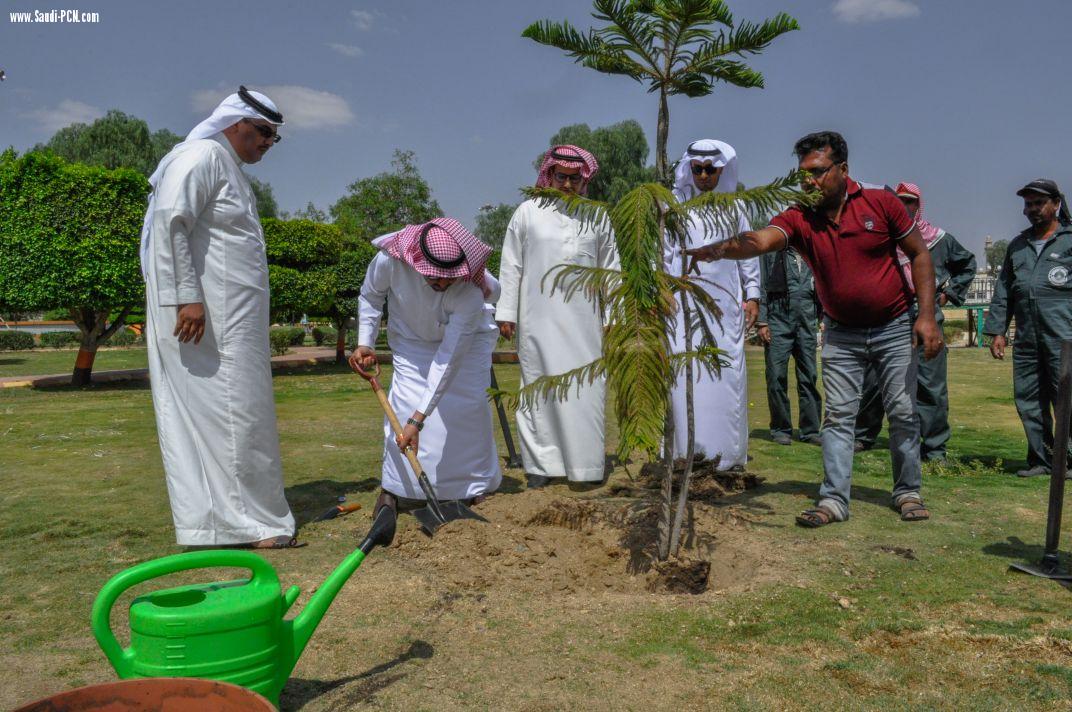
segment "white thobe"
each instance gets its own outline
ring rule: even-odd
[[[501,480],[487,391],[490,386],[491,355],[499,335],[481,289],[469,282],[457,281],[441,293],[434,291],[413,267],[380,251],[369,265],[358,303],[359,345],[374,348],[385,301],[388,309],[387,338],[393,357],[389,402],[403,425],[416,410],[426,415],[419,439],[418,458],[439,499],[466,499],[496,491]],[[393,431],[385,417],[382,480],[382,488],[396,495],[414,499],[425,499],[408,462],[396,445]],[[498,297],[498,283],[488,274],[491,301]]]
[[[710,283],[699,283],[717,303],[722,312],[721,325],[708,312],[704,315],[718,347],[726,352],[723,359],[728,362],[714,378],[699,364],[693,364],[694,399],[695,451],[711,458],[720,455],[720,470],[745,465],[747,460],[748,422],[747,374],[744,349],[745,338],[743,300],[761,298],[759,258],[744,260],[720,260],[698,263],[700,278]],[[686,383],[683,370],[671,392],[674,417],[674,457],[683,457],[687,454]],[[701,221],[694,219],[689,228],[689,249],[726,240],[734,236],[716,231],[708,235]],[[670,274],[681,275],[681,256],[679,248],[671,246],[664,254],[665,267]],[[674,351],[685,352],[684,315],[679,307],[674,337]],[[693,332],[692,345],[694,350],[700,345],[702,335],[698,329]],[[742,214],[736,234],[751,228]],[[695,302],[689,304],[695,309]]]
[[[585,226],[556,207],[544,207],[532,199],[518,206],[507,229],[501,257],[500,276],[503,291],[496,310],[496,320],[516,323],[522,386],[527,385],[542,376],[561,374],[585,365],[601,356],[604,318],[600,305],[578,293],[567,301],[560,290],[551,293],[551,278],[543,279],[553,267],[562,264],[620,268],[612,231],[605,225]],[[604,475],[605,380],[600,378],[589,384],[572,387],[566,400],[543,399],[532,408],[518,409],[517,424],[525,473],[550,477],[567,477],[572,481],[601,481]]]
[[[251,542],[295,533],[295,522],[284,494],[270,364],[268,275],[263,234],[250,184],[230,143],[220,134],[212,138],[186,142],[163,159],[167,164],[149,202],[143,258],[147,303],[146,335],[152,395],[177,540],[180,545],[225,545]],[[178,305],[201,302],[206,310],[205,333],[200,343],[180,343],[173,333]]]

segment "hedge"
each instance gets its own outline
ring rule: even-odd
[[[17,351],[33,349],[35,344],[32,333],[5,329],[0,331],[0,351]]]
[[[271,352],[273,356],[283,355],[287,353],[291,344],[292,338],[291,330],[288,328],[274,328],[269,330],[269,339]]]
[[[40,343],[42,347],[50,347],[56,349],[79,345],[81,340],[79,332],[65,331],[51,331],[40,334]]]

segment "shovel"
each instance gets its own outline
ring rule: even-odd
[[[500,398],[497,394],[494,399],[498,417],[508,452],[508,456],[506,460],[507,466],[511,468],[519,468],[523,466],[523,462],[516,451],[508,419]],[[498,387],[494,367],[492,367],[490,373],[490,384],[492,388],[497,391]]]
[[[419,485],[425,496],[427,505],[412,512],[427,535],[432,536],[439,527],[448,522],[460,519],[472,519],[485,522],[488,520],[457,500],[440,501],[437,496],[413,449],[407,447],[405,454],[415,474]],[[380,368],[378,363],[371,373],[357,366],[354,367],[358,374],[367,380],[376,394],[381,406],[387,417],[394,433],[399,437],[402,433],[402,427],[378,379]]]

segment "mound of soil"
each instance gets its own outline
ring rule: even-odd
[[[493,496],[474,508],[490,521],[458,520],[441,527],[431,539],[414,527],[400,532],[392,548],[404,557],[418,561],[422,568],[460,590],[485,591],[502,587],[538,593],[594,592],[696,594],[706,590],[738,588],[750,581],[762,554],[747,536],[748,524],[723,507],[711,506],[714,501],[730,493],[756,486],[760,480],[752,474],[719,472],[710,466],[694,473],[690,496],[691,526],[683,534],[682,559],[656,563],[658,512],[650,481],[642,474],[631,496],[613,496],[625,490],[606,488],[581,497],[560,486]]]

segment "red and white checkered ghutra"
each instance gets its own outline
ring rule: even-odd
[[[552,174],[556,166],[571,168],[580,167],[580,172],[583,182],[578,191],[581,195],[586,194],[589,181],[599,171],[599,165],[594,155],[584,149],[574,145],[557,145],[548,150],[540,167],[536,184],[537,187],[552,187]]]
[[[485,264],[492,251],[491,247],[478,239],[454,218],[442,217],[422,224],[408,225],[398,232],[383,248],[388,254],[407,263],[423,276],[437,278],[460,278],[474,283],[487,295]]]

